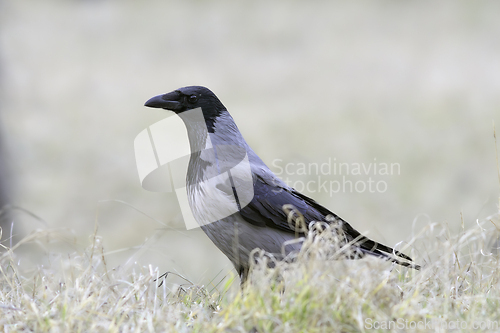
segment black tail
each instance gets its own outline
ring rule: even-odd
[[[421,266],[413,263],[413,260],[408,256],[402,253],[382,244],[373,241],[361,235],[359,242],[355,242],[364,255],[367,254],[388,260],[398,264],[405,267],[409,267],[417,270],[421,270]],[[399,258],[405,259],[407,261],[400,260]]]

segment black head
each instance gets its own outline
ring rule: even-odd
[[[201,107],[204,115],[207,120],[218,116],[222,111],[227,110],[224,106],[212,91],[207,88],[200,86],[189,86],[187,87],[183,87],[171,92],[153,97],[146,102],[144,106],[156,108],[161,108],[172,111],[178,114],[185,111]]]

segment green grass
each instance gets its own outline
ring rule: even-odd
[[[388,325],[392,328],[415,328],[414,331],[423,331],[425,323],[462,327],[466,332],[474,325],[490,325],[486,331],[498,330],[500,297],[500,272],[498,260],[499,215],[495,214],[471,229],[464,229],[456,235],[451,235],[446,225],[429,223],[404,249],[423,267],[419,272],[374,258],[358,260],[332,260],[338,256],[338,250],[331,247],[331,234],[327,231],[316,237],[306,239],[302,250],[292,264],[278,262],[272,270],[266,266],[267,257],[262,256],[253,269],[249,282],[241,291],[237,288],[230,288],[231,283],[238,284],[238,279],[233,276],[223,285],[216,283],[217,279],[209,286],[198,286],[187,281],[181,284],[162,283],[158,269],[142,266],[138,263],[127,271],[107,266],[99,237],[93,237],[91,246],[82,253],[60,254],[53,253],[47,265],[41,265],[31,272],[21,272],[17,250],[27,243],[52,236],[48,231],[40,231],[31,235],[12,249],[6,248],[0,260],[0,328],[6,331],[68,332],[101,331],[119,332],[140,331],[217,332],[347,332],[368,331]]]

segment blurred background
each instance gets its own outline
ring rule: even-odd
[[[416,1],[397,2],[287,1],[238,3],[229,1],[124,1],[0,0],[0,121],[2,150],[0,184],[7,184],[6,197],[11,204],[27,211],[12,208],[4,222],[3,244],[8,245],[11,221],[15,238],[39,229],[57,229],[66,237],[18,250],[31,249],[22,259],[27,267],[39,265],[46,251],[72,251],[89,246],[96,226],[110,267],[123,267],[132,262],[180,273],[196,283],[205,283],[232,270],[231,264],[199,230],[185,231],[175,193],[150,193],[141,188],[135,162],[133,141],[136,135],[150,124],[172,115],[167,112],[142,106],[149,97],[191,84],[210,87],[229,110],[249,144],[272,169],[290,163],[314,163],[398,163],[401,171],[395,174],[346,175],[349,181],[383,181],[388,187],[383,193],[364,191],[302,191],[346,219],[358,230],[390,246],[410,238],[429,222],[445,222],[458,233],[462,215],[466,227],[498,211],[499,184],[492,123],[500,126],[500,2]],[[316,181],[317,173],[280,175],[296,182]],[[321,175],[322,180],[342,182],[342,175]]]

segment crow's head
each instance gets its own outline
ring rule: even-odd
[[[200,86],[190,86],[184,87],[171,92],[153,97],[146,102],[144,106],[156,108],[161,108],[172,111],[178,114],[188,110],[195,109],[201,107],[205,119],[210,119],[218,116],[223,111],[227,109],[224,106],[212,91],[207,88]]]

